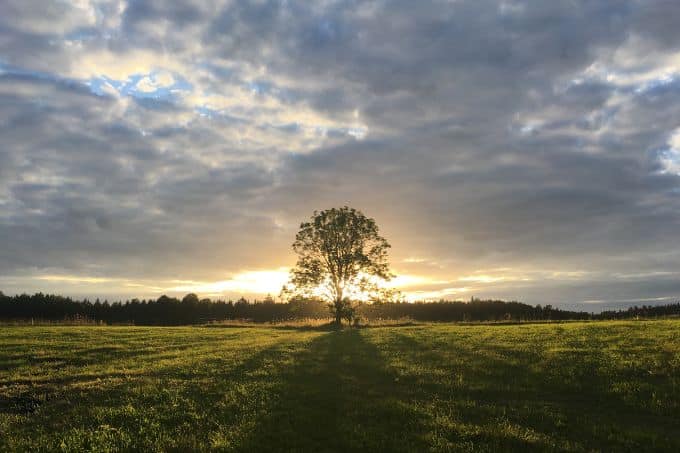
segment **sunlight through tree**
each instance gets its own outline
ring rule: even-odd
[[[343,319],[351,322],[355,314],[353,299],[376,299],[388,291],[380,286],[380,281],[388,281],[394,276],[389,269],[387,254],[390,244],[380,235],[376,222],[359,211],[346,206],[313,213],[309,222],[303,222],[292,246],[298,257],[297,265],[291,270],[290,287],[284,287],[283,292],[303,297],[322,297],[330,303],[330,308],[336,324],[340,325]]]

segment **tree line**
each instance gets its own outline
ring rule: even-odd
[[[76,300],[69,297],[39,293],[8,296],[0,292],[0,321],[79,321],[110,324],[167,325],[197,324],[230,320],[246,320],[256,322],[292,321],[306,319],[324,319],[330,316],[328,303],[318,299],[300,298],[277,304],[271,297],[258,301],[249,301],[243,298],[235,301],[202,299],[194,294],[189,294],[180,299],[163,295],[155,300],[132,300],[112,302],[96,300]],[[397,319],[408,318],[417,321],[437,321],[446,322],[563,320],[614,319],[629,319],[639,317],[660,317],[680,315],[680,303],[658,306],[631,307],[625,310],[611,311],[596,314],[579,311],[564,310],[547,305],[534,306],[519,302],[509,302],[497,300],[482,300],[473,298],[469,301],[407,302],[387,302],[357,303],[358,320]]]

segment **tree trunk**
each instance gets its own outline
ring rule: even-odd
[[[338,327],[340,327],[342,323],[342,301],[339,299],[337,299],[334,304],[335,308],[335,322]]]
[[[334,280],[335,294],[336,298],[334,303],[335,309],[335,323],[339,328],[342,324],[342,318],[343,296],[343,288],[335,278]]]

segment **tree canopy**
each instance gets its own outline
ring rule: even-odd
[[[378,298],[385,290],[379,286],[379,281],[389,281],[393,276],[389,268],[388,257],[388,250],[391,246],[380,234],[375,220],[367,217],[358,210],[345,206],[321,211],[314,211],[309,222],[302,222],[292,247],[298,257],[296,265],[291,272],[290,283],[292,287],[284,287],[284,291],[307,297],[314,296],[325,298],[330,304],[331,311],[339,325],[344,318],[351,322],[354,315],[352,299],[359,297]]]

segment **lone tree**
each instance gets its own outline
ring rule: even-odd
[[[294,293],[298,296],[307,297],[323,297],[330,303],[329,307],[337,325],[341,324],[343,317],[350,322],[354,316],[351,296],[365,295],[374,298],[381,293],[378,280],[389,281],[393,276],[389,269],[387,254],[390,244],[381,236],[374,220],[365,216],[362,212],[346,206],[313,213],[309,222],[303,222],[292,246],[298,257],[297,264],[291,271],[290,283],[294,286],[292,290],[284,286],[283,292]]]

